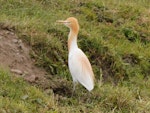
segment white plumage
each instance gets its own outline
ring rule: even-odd
[[[92,90],[94,86],[93,75],[91,68],[91,66],[87,58],[83,52],[78,48],[77,47],[74,51],[70,51],[69,54],[69,69],[73,79],[73,82],[78,82],[82,84],[86,89],[90,91]]]
[[[69,52],[68,61],[69,69],[73,79],[74,87],[74,91],[75,89],[75,84],[79,82],[81,84],[89,91],[91,91],[94,87],[94,76],[91,65],[87,57],[83,52],[82,50],[78,48],[77,41],[77,37],[79,29],[79,25],[77,19],[73,17],[68,18],[67,20],[63,21],[59,21],[57,22],[64,23],[69,29],[70,27],[70,32],[68,36],[68,46]]]

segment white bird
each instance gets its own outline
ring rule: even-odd
[[[77,38],[79,30],[79,26],[78,21],[77,19],[73,17],[70,17],[63,21],[61,20],[60,20],[56,22],[62,23],[70,29],[70,32],[68,36],[68,51],[69,49],[68,61],[69,69],[72,76],[73,82],[73,91],[75,90],[75,86],[78,82],[84,86],[88,91],[91,91],[94,87],[94,76],[92,68],[90,63],[87,57],[80,48],[78,48],[77,42]]]

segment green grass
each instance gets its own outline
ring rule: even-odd
[[[11,26],[20,38],[32,48],[31,56],[36,60],[35,65],[42,67],[50,74],[53,75],[57,82],[62,79],[69,91],[73,88],[70,87],[71,79],[67,64],[67,41],[68,29],[55,23],[59,19],[65,19],[70,16],[74,16],[79,19],[80,29],[78,41],[79,46],[86,54],[90,60],[96,77],[96,87],[90,95],[81,87],[78,88],[74,97],[70,97],[67,95],[53,93],[51,88],[50,90],[51,94],[45,92],[44,90],[26,83],[22,80],[10,76],[10,74],[1,69],[0,83],[1,87],[0,97],[0,102],[1,112],[42,112],[40,111],[49,112],[85,112],[116,113],[148,113],[150,110],[150,89],[149,91],[150,83],[150,51],[150,11],[149,0],[104,0],[106,1],[98,0],[85,0],[78,1],[60,0],[30,0],[32,1],[24,0],[0,0],[0,22],[7,26]]]
[[[109,83],[103,84],[103,83],[99,81],[96,86],[94,90],[91,94],[88,94],[87,91],[83,90],[82,93],[78,88],[76,93],[73,97],[63,96],[58,97],[60,96],[54,94],[52,90],[43,91],[40,89],[34,86],[32,86],[25,82],[23,80],[12,75],[5,70],[5,71],[1,69],[0,72],[0,86],[1,84],[0,91],[0,112],[3,113],[7,112],[14,113],[29,113],[40,112],[47,113],[62,112],[64,113],[69,112],[67,113],[76,112],[98,112],[105,113],[111,112],[111,113],[115,112],[126,113],[132,112],[130,113],[139,113],[143,112],[148,113],[150,109],[149,96],[150,98],[150,77],[146,80],[145,80],[140,76],[131,78],[129,82],[125,81],[116,86],[114,86]]]
[[[23,81],[23,79],[17,78],[13,75],[12,75],[5,70],[0,69],[0,106],[0,112],[3,113],[23,113],[27,113],[40,112],[45,111],[43,112],[49,111],[53,112],[57,111],[57,107],[56,109],[55,107],[54,95],[51,90],[49,96],[44,93],[40,90],[33,86],[31,86]]]

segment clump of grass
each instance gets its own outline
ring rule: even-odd
[[[133,42],[134,41],[139,40],[139,34],[135,31],[129,28],[124,28],[126,29],[123,29],[124,34],[127,39]]]
[[[23,81],[23,79],[19,78],[17,78],[13,75],[12,75],[6,71],[0,69],[0,86],[1,84],[0,93],[0,110],[2,113],[5,112],[36,112],[57,111],[57,109],[55,109],[55,105],[53,93],[51,91],[51,95],[47,96],[45,95],[47,94],[42,93],[42,91],[37,88],[33,86],[31,86]]]

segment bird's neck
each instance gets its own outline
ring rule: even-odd
[[[70,32],[68,36],[68,48],[69,52],[75,49],[76,48],[78,48],[77,42],[77,38],[78,32],[74,32],[74,31],[70,29]]]

